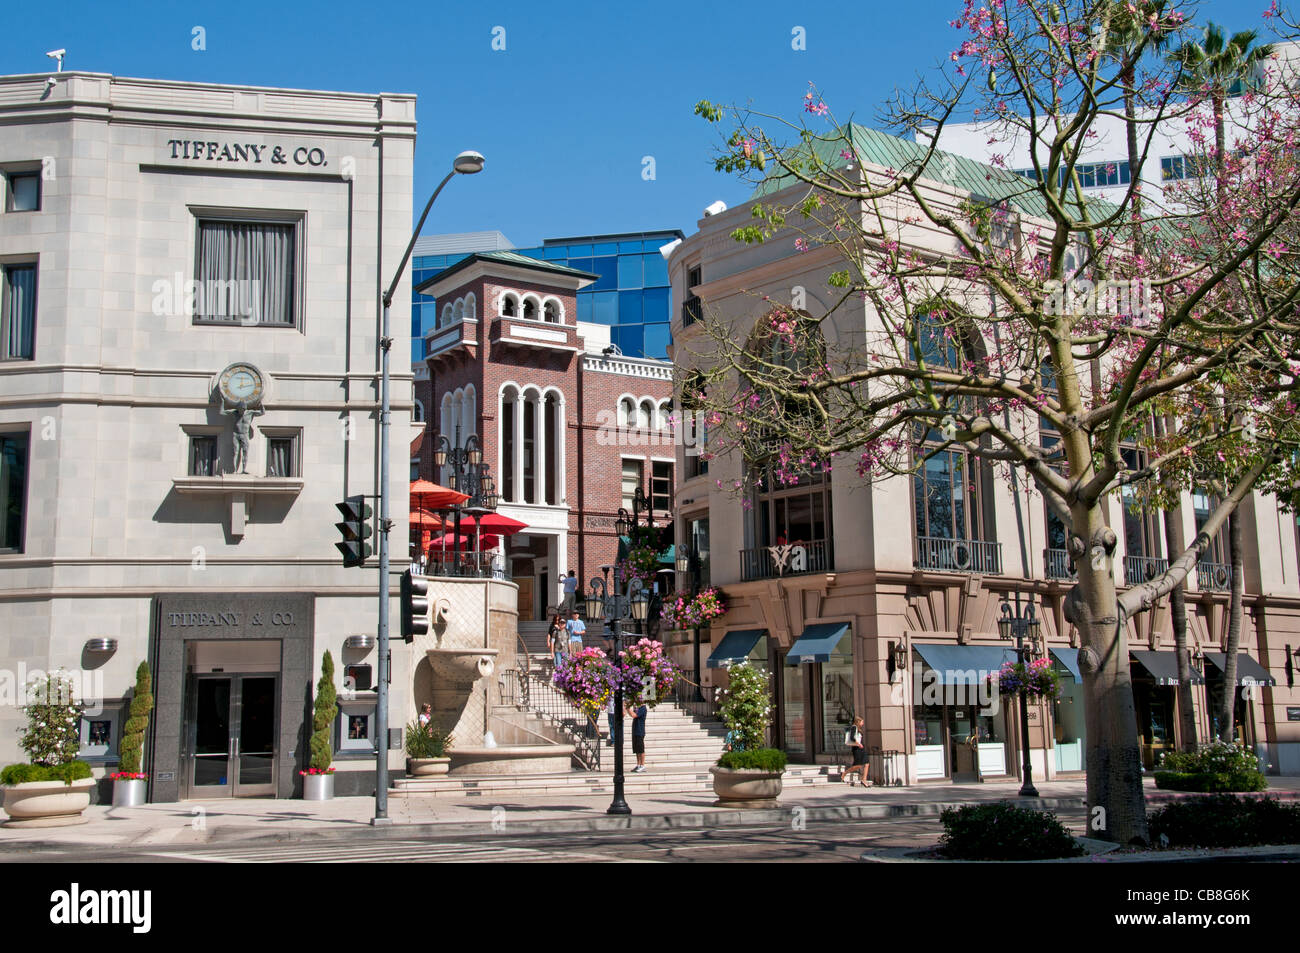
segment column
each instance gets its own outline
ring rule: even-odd
[[[514,442],[515,452],[511,461],[514,477],[514,502],[525,502],[523,476],[524,438],[523,417],[525,403],[522,391],[517,391],[515,398],[514,427]]]
[[[546,396],[542,394],[537,397],[535,404],[535,462],[536,468],[535,487],[536,503],[543,505],[547,503],[545,490],[546,478],[546,439],[547,405]]]

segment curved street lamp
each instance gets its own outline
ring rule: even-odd
[[[1017,589],[1014,594],[1015,598],[1015,609],[1013,614],[1011,603],[1004,597],[1000,605],[1001,615],[997,623],[1000,639],[1007,640],[1015,639],[1019,664],[1027,667],[1029,656],[1037,652],[1042,622],[1036,617],[1034,604],[1030,600],[1022,609],[1020,593]],[[1019,692],[1021,745],[1022,751],[1022,785],[1018,794],[1023,797],[1038,797],[1038,792],[1033,784],[1028,727],[1028,701],[1023,686]]]
[[[434,203],[447,183],[458,174],[476,174],[482,170],[485,157],[474,151],[465,151],[455,157],[451,171],[443,178],[431,196],[412,233],[392,281],[382,296],[382,322],[379,343],[381,351],[380,465],[378,492],[379,528],[378,628],[377,695],[375,720],[376,738],[380,739],[376,756],[376,784],[374,826],[391,824],[387,814],[388,764],[388,716],[390,573],[389,534],[391,529],[389,484],[391,407],[390,400],[390,353],[392,342],[390,331],[390,307],[423,226]]]

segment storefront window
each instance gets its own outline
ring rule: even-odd
[[[852,723],[854,715],[852,637],[846,633],[828,662],[821,663],[822,747],[823,752],[847,755],[847,750],[844,744],[844,734]]]
[[[1060,693],[1053,706],[1055,766],[1057,771],[1083,771],[1085,764],[1085,728],[1083,686],[1074,680],[1069,671],[1058,665],[1057,670],[1060,677]]]
[[[808,715],[807,676],[803,666],[797,667],[786,667],[781,680],[782,696],[781,712],[783,745],[784,751],[791,760],[798,760],[808,757],[806,729]]]

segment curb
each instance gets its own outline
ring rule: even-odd
[[[619,816],[599,815],[591,817],[526,820],[510,820],[510,811],[505,811],[505,821],[407,822],[393,820],[391,824],[373,827],[366,823],[357,823],[355,830],[371,831],[373,837],[401,839],[424,835],[457,836],[514,836],[520,834],[542,834],[631,831],[651,831],[785,825],[800,811],[799,819],[804,822],[869,820],[896,817],[938,816],[944,809],[989,802],[985,800],[896,804],[860,804],[829,806],[812,806],[792,802],[787,807]],[[300,831],[265,835],[264,831],[247,827],[214,828],[207,843],[252,839],[255,833],[258,839],[298,840],[333,838],[339,831]],[[1005,799],[1019,806],[1051,810],[1084,807],[1084,798],[1011,798]]]

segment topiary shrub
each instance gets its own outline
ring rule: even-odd
[[[154,704],[151,688],[151,673],[147,662],[142,662],[137,670],[136,682],[119,746],[119,772],[125,774],[141,774],[145,733],[148,727],[149,716]]]
[[[337,695],[334,683],[334,665],[330,652],[326,650],[322,663],[322,672],[317,688],[313,718],[313,730],[310,741],[310,765],[311,773],[330,773],[333,752],[332,735],[332,728],[338,713]]]
[[[1004,802],[972,805],[946,809],[940,815],[945,831],[940,840],[938,851],[947,858],[969,860],[1036,860],[1062,858],[1082,855],[1084,851],[1053,813],[1028,809]]]
[[[765,671],[747,661],[728,666],[729,686],[721,692],[719,714],[728,731],[728,738],[735,750],[757,750],[764,746],[771,717],[771,700],[769,690],[769,676]]]
[[[1216,795],[1211,797],[1177,800],[1148,814],[1149,831],[1154,843],[1162,847],[1175,848],[1198,847],[1213,848],[1300,843],[1300,804],[1280,802],[1274,797],[1241,798],[1230,795]]]
[[[63,764],[52,766],[28,764],[13,764],[5,767],[0,773],[0,784],[13,785],[31,782],[53,781],[57,780],[69,784],[73,781],[92,777],[91,767],[85,762],[75,760]]]
[[[768,748],[758,748],[760,749],[725,752],[718,760],[718,767],[732,769],[748,769],[775,772],[783,772],[787,763],[786,753],[778,749]]]

